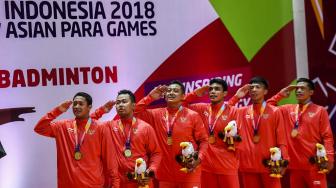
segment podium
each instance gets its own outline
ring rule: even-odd
[[[0,159],[6,155],[6,153],[0,141]]]

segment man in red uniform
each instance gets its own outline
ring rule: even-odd
[[[147,167],[146,173],[151,175],[152,171],[155,175],[161,159],[161,151],[153,128],[145,122],[133,116],[133,112],[135,107],[135,96],[130,90],[120,90],[115,102],[117,113],[121,119],[108,121],[103,123],[108,129],[108,133],[111,139],[111,143],[116,147],[116,158],[111,158],[107,160],[117,160],[119,168],[119,176],[121,180],[121,188],[136,188],[140,185],[151,183],[148,176],[144,179],[139,179],[138,183],[132,179],[128,179],[126,175],[129,173],[134,173],[136,161],[139,157],[145,160]],[[110,105],[108,111],[102,107],[95,111],[96,118],[100,118],[104,113],[109,111],[112,107]]]
[[[208,130],[209,142],[208,149],[202,162],[202,172],[201,179],[202,187],[218,187],[239,188],[239,181],[238,172],[239,162],[237,154],[237,145],[235,144],[236,151],[229,150],[228,147],[217,134],[222,133],[229,122],[236,119],[236,108],[231,104],[224,102],[224,99],[227,94],[227,84],[223,79],[215,78],[210,81],[210,86],[205,86],[198,89],[191,93],[186,95],[185,102],[190,103],[197,97],[201,97],[207,89],[211,103],[200,103],[188,105],[189,108],[199,113],[202,118],[203,122]],[[249,85],[246,85],[238,90],[236,96],[237,99],[245,96],[249,89]],[[237,129],[240,129],[240,124]]]
[[[58,188],[81,188],[85,187],[96,188],[102,188],[104,184],[104,171],[103,166],[107,167],[105,170],[109,175],[109,179],[113,181],[113,187],[119,187],[119,179],[117,175],[117,163],[113,160],[105,160],[108,158],[113,158],[114,155],[109,148],[107,135],[103,127],[89,117],[89,113],[92,105],[92,100],[91,96],[83,92],[79,92],[74,96],[73,101],[66,101],[64,102],[41,118],[33,130],[39,134],[50,137],[55,138],[57,148]],[[66,120],[54,121],[58,116],[67,111],[72,103],[73,112],[76,118]]]
[[[314,84],[311,80],[304,78],[298,78],[296,86],[289,86],[283,89],[276,95],[269,99],[268,103],[275,105],[282,99],[289,96],[290,91],[295,89],[296,97],[298,104],[288,104],[280,106],[279,107],[284,117],[286,134],[289,148],[289,154],[291,162],[289,166],[290,186],[299,188],[307,186],[312,188],[315,187],[327,187],[326,177],[325,174],[319,173],[316,164],[311,164],[308,159],[316,155],[316,143],[324,144],[328,160],[327,168],[330,172],[334,166],[334,150],[333,146],[334,142],[327,111],[321,106],[315,104],[310,100],[314,92]]]
[[[178,81],[174,81],[169,84],[169,87],[159,86],[152,90],[150,94],[137,103],[136,110],[138,117],[148,122],[154,127],[161,148],[163,153],[163,157],[157,172],[157,180],[158,178],[160,188],[192,188],[201,187],[200,180],[201,168],[197,168],[203,159],[208,146],[208,139],[201,117],[195,112],[182,106],[182,101],[184,97],[185,90],[183,84]],[[191,160],[189,164],[189,172],[187,173],[180,171],[181,167],[175,159],[181,152],[180,142],[191,142],[196,152],[198,149],[198,159]],[[160,98],[164,93],[167,104],[167,108],[145,109],[150,103]]]
[[[264,166],[262,160],[270,158],[270,147],[277,147],[281,149],[283,159],[288,160],[289,159],[287,151],[287,144],[284,127],[283,119],[280,110],[273,106],[266,104],[264,97],[268,91],[268,82],[264,79],[260,77],[255,77],[250,80],[250,89],[249,93],[253,104],[248,106],[238,109],[238,125],[242,126],[241,135],[242,133],[242,142],[240,146],[242,151],[239,154],[240,165],[239,170],[241,173],[242,183],[243,187],[266,187],[264,188],[273,187],[271,188],[281,187],[280,180],[279,178],[274,178],[270,177],[268,169]]]

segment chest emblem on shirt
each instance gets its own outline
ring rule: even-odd
[[[118,132],[118,128],[117,127],[113,127],[113,131]]]
[[[183,117],[180,118],[181,123],[185,123],[187,120],[187,118]]]
[[[137,132],[137,128],[133,128],[133,134],[136,134]]]
[[[250,117],[250,115],[248,114],[244,116],[246,117],[245,118],[249,119]]]
[[[69,128],[67,129],[69,133],[75,132],[74,131],[74,129],[73,128]]]
[[[263,116],[263,119],[268,119],[269,118],[269,114],[263,114],[262,118]]]
[[[308,116],[311,118],[316,114],[313,112],[308,112]]]
[[[208,111],[204,111],[203,114],[208,117],[209,115]]]
[[[93,135],[95,132],[95,130],[88,130],[87,134],[89,135]]]
[[[228,115],[224,115],[220,117],[223,119],[221,120],[226,121],[228,117],[226,116]]]

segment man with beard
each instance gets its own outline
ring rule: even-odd
[[[252,103],[251,105],[238,109],[238,125],[242,126],[241,130],[242,142],[240,146],[242,151],[239,154],[240,165],[239,170],[242,176],[242,181],[243,187],[270,187],[274,188],[281,187],[280,180],[279,178],[274,178],[270,177],[268,169],[263,164],[263,159],[270,159],[270,147],[277,147],[281,149],[283,159],[288,160],[289,159],[287,151],[287,144],[284,127],[283,119],[280,110],[273,106],[266,103],[264,98],[268,91],[268,83],[264,78],[258,77],[254,77],[249,82],[250,86],[249,93]]]
[[[332,132],[330,125],[328,114],[324,107],[314,104],[311,100],[311,96],[313,95],[315,87],[313,82],[306,78],[299,78],[296,85],[289,86],[283,89],[277,94],[267,101],[269,104],[276,105],[280,100],[289,96],[291,90],[295,90],[296,97],[298,104],[288,104],[280,106],[279,107],[284,117],[286,133],[289,149],[289,154],[291,161],[289,166],[290,186],[299,188],[307,186],[308,187],[327,187],[326,175],[318,172],[317,166],[309,162],[309,158],[316,155],[316,144],[319,143],[325,145],[326,154],[328,159],[327,166],[327,170],[330,171],[334,168],[334,151],[333,144],[334,144]]]
[[[94,120],[90,118],[89,113],[92,106],[92,99],[90,95],[83,92],[79,92],[74,96],[73,101],[66,101],[61,104],[48,113],[39,120],[34,129],[38,134],[49,137],[55,138],[57,150],[57,164],[58,188],[81,188],[85,187],[98,188],[102,188],[104,185],[104,171],[103,166],[107,167],[106,171],[108,172],[110,181],[111,179],[114,187],[119,187],[119,179],[117,175],[117,165],[115,160],[107,160],[107,158],[114,158],[114,153],[111,152],[109,143],[105,129]],[[53,121],[59,116],[70,108],[71,104],[75,118],[65,120]]]
[[[203,159],[208,146],[208,139],[201,117],[195,112],[181,105],[185,95],[185,89],[182,83],[178,81],[173,81],[167,86],[159,86],[153,89],[150,94],[137,103],[136,110],[136,115],[152,125],[158,138],[159,144],[162,150],[163,154],[162,160],[157,171],[157,180],[158,178],[160,188],[173,188],[177,187],[182,188],[190,188],[201,187],[200,181],[201,167],[197,168]],[[198,158],[192,158],[188,163],[188,171],[187,173],[180,171],[181,165],[176,160],[176,156],[181,153],[180,142],[191,142],[196,151],[198,151]],[[168,107],[152,109],[147,109],[147,106],[152,102],[161,98],[163,94]]]
[[[128,90],[120,90],[115,102],[111,101],[111,105],[109,106],[105,105],[97,110],[96,110],[94,118],[100,118],[105,113],[109,111],[115,103],[117,113],[120,119],[108,121],[101,124],[107,127],[111,143],[116,149],[116,158],[110,158],[107,160],[117,160],[119,168],[119,176],[121,180],[121,188],[137,188],[139,185],[144,186],[149,183],[151,188],[152,186],[149,175],[153,174],[155,175],[161,160],[161,151],[153,128],[147,123],[134,116],[135,98],[134,94]],[[147,165],[146,175],[148,176],[143,179],[139,178],[138,183],[132,179],[128,179],[126,175],[134,172],[135,164],[138,158],[144,159]],[[108,106],[108,109],[104,108]]]
[[[189,108],[199,113],[208,132],[209,140],[209,144],[208,149],[202,162],[202,172],[201,179],[202,187],[217,187],[240,188],[239,184],[238,169],[239,165],[237,144],[234,144],[236,149],[233,151],[228,149],[228,146],[223,142],[223,138],[219,138],[219,134],[222,133],[229,122],[237,118],[236,109],[231,102],[228,103],[223,100],[227,94],[228,85],[223,79],[215,78],[210,81],[210,86],[204,86],[195,90],[191,93],[186,95],[185,102],[190,103],[197,97],[201,97],[208,91],[209,98],[212,103],[197,103],[188,105]],[[247,84],[238,90],[232,101],[244,97],[248,91],[249,85]],[[239,134],[241,125],[238,125],[238,134]]]

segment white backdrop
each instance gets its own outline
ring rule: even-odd
[[[93,110],[110,99],[114,99],[118,90],[126,88],[135,91],[151,73],[177,49],[186,41],[218,17],[208,1],[183,0],[153,1],[155,14],[152,20],[156,21],[155,27],[157,32],[155,36],[127,36],[111,37],[106,34],[106,23],[112,20],[110,17],[112,9],[109,1],[103,1],[104,8],[107,18],[95,20],[72,20],[68,19],[44,20],[39,17],[32,20],[16,18],[6,18],[4,0],[0,4],[0,70],[10,72],[11,86],[0,88],[0,108],[35,107],[36,112],[21,115],[25,120],[0,125],[0,139],[7,152],[7,156],[0,160],[0,188],[19,188],[56,187],[56,149],[55,140],[37,135],[33,130],[34,126],[42,116],[61,102],[72,98],[77,91],[84,91],[90,93],[94,99]],[[95,67],[106,67],[117,66],[117,83],[108,83],[94,84],[90,78],[88,84],[83,84],[82,80],[79,85],[58,85],[54,86],[50,83],[46,86],[39,85],[35,87],[12,87],[13,74],[14,70],[19,69],[25,73],[28,69],[35,69],[39,71],[44,68],[49,71],[54,68]],[[99,21],[103,27],[104,37],[62,37],[61,36],[45,38],[40,37],[34,38],[25,37],[23,38],[6,37],[9,22],[23,22],[54,21],[59,24],[62,20],[70,22]],[[71,110],[58,119],[72,117]],[[102,119],[104,120],[114,117],[114,111]],[[117,1],[121,3],[128,2],[134,5],[135,1]],[[1,85],[6,82],[1,74]],[[133,17],[130,21],[137,21]],[[140,4],[146,1],[139,1]]]

